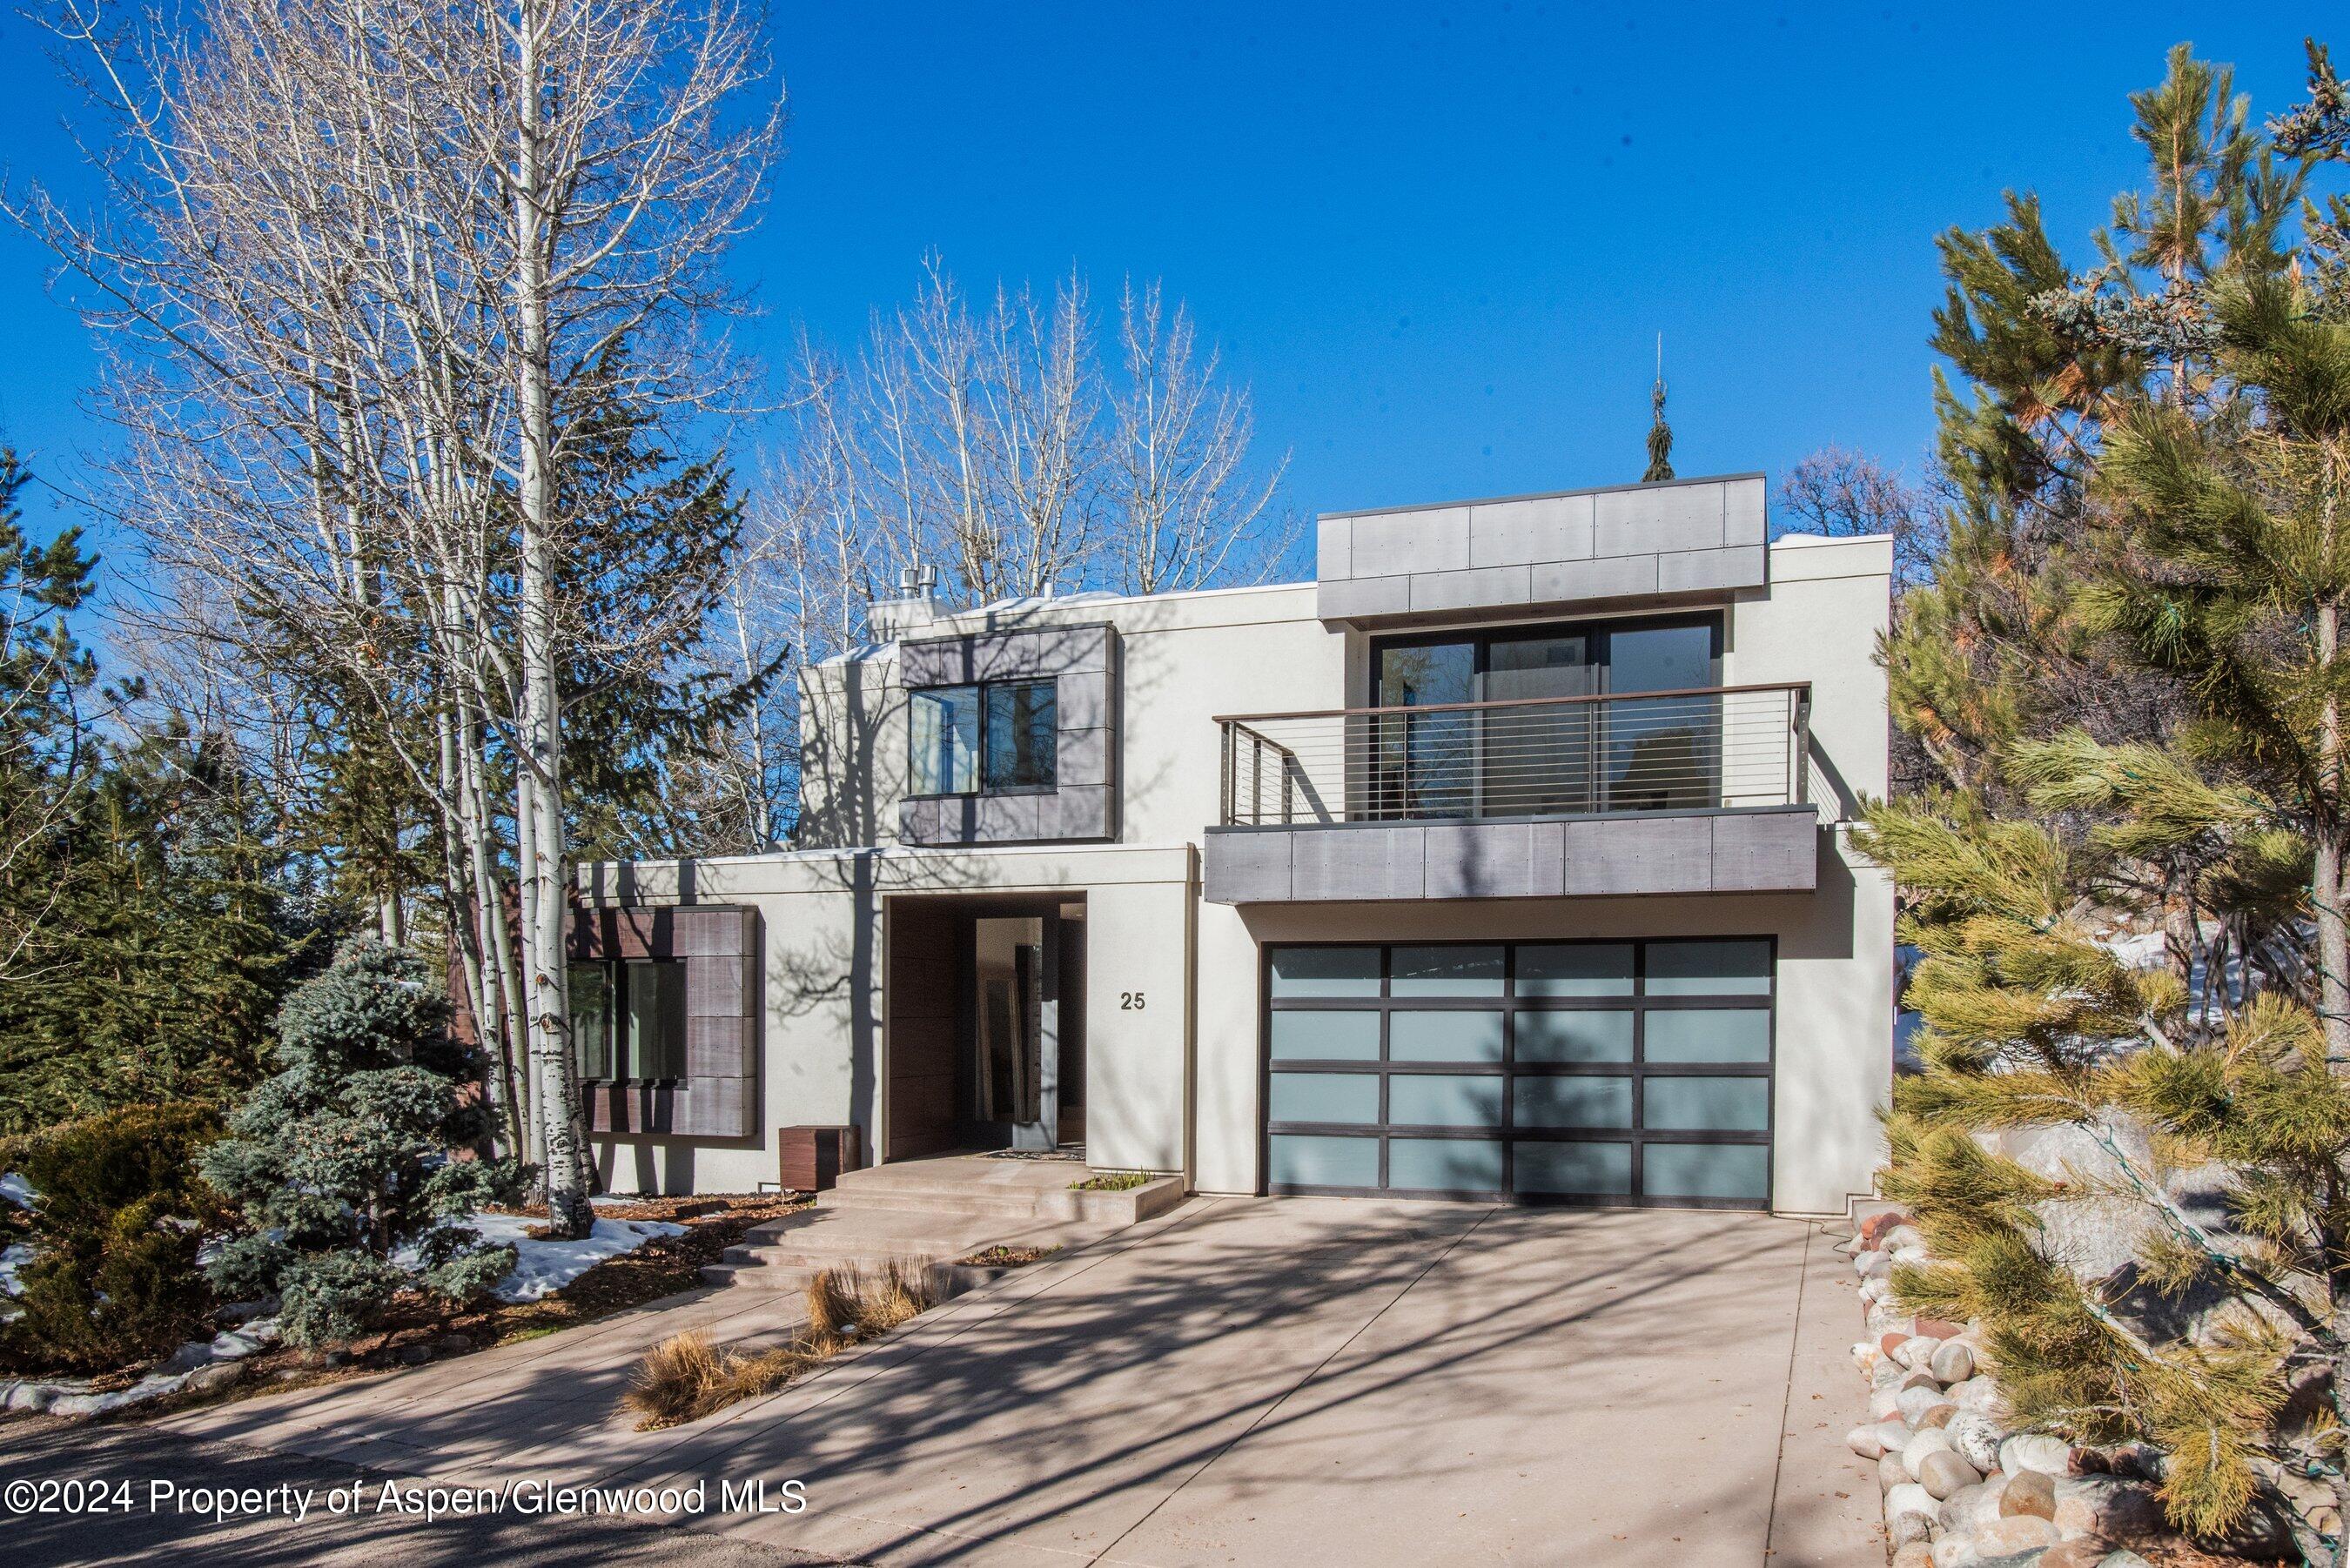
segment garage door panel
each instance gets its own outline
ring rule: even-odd
[[[1515,1060],[1522,1064],[1559,1064],[1630,1063],[1635,1055],[1635,1015],[1631,1011],[1607,1010],[1557,1011],[1522,1009],[1515,1015]]]
[[[1380,1076],[1376,1074],[1336,1073],[1274,1073],[1268,1103],[1271,1118],[1279,1123],[1378,1125],[1380,1120]]]
[[[1271,1054],[1275,1061],[1357,1060],[1376,1062],[1380,1056],[1380,1013],[1367,1011],[1347,1012],[1281,1011],[1272,1014],[1269,1036]]]
[[[1762,1064],[1770,1061],[1772,1042],[1771,1012],[1766,1009],[1653,1009],[1647,1013],[1644,1060],[1656,1064]]]
[[[1547,1129],[1630,1129],[1634,1124],[1633,1081],[1629,1075],[1519,1076],[1513,1081],[1513,1126]]]
[[[1519,1198],[1537,1201],[1765,1207],[1770,1194],[1774,946],[1765,938],[1638,941],[1276,946],[1267,950],[1266,1168],[1271,1189]]]
[[[1502,1063],[1504,1054],[1504,1014],[1498,1011],[1472,1010],[1424,1011],[1398,1009],[1389,1015],[1389,1059],[1399,1062],[1473,1062]]]
[[[1627,1143],[1587,1142],[1536,1142],[1519,1140],[1512,1144],[1515,1192],[1525,1196],[1629,1199],[1633,1193],[1631,1146]]]
[[[1643,1147],[1642,1183],[1645,1194],[1650,1198],[1763,1202],[1768,1198],[1769,1147],[1755,1143],[1742,1145],[1649,1142]]]
[[[1498,1139],[1398,1137],[1388,1141],[1388,1173],[1387,1186],[1395,1190],[1440,1192],[1499,1190],[1503,1179],[1503,1142]]]

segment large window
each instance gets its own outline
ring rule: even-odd
[[[1567,701],[1650,692],[1697,692],[1720,684],[1720,618],[1708,616],[1409,636],[1378,641],[1374,651],[1375,704],[1382,708],[1434,708],[1428,714],[1382,716],[1371,738],[1370,815],[1392,818],[1529,815],[1620,810],[1701,809],[1720,804],[1720,698],[1705,695],[1608,701]]]
[[[1773,964],[1768,938],[1704,940],[1272,947],[1266,954],[1266,1184],[1271,1191],[1379,1191],[1424,1196],[1510,1197],[1527,1201],[1763,1208],[1770,1196]]]
[[[919,689],[910,694],[910,786],[916,796],[1048,791],[1055,784],[1057,723],[1055,684],[1050,680],[1023,680]]]
[[[629,961],[571,964],[569,973],[573,1037],[581,1077],[588,1081],[660,1082],[683,1078],[687,1075],[685,966],[679,961]]]

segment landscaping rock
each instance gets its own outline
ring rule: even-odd
[[[2006,1477],[1992,1475],[1973,1485],[1963,1488],[1944,1500],[1938,1512],[1938,1518],[1945,1532],[1970,1534],[1983,1524],[1999,1517],[1999,1500],[2004,1490]]]
[[[201,1367],[189,1374],[183,1386],[189,1391],[205,1394],[215,1393],[234,1386],[243,1378],[246,1368],[242,1361],[225,1361]]]
[[[1938,1501],[1947,1500],[1964,1489],[1981,1484],[1982,1473],[1950,1449],[1944,1449],[1926,1454],[1915,1472],[1918,1482]]]
[[[1896,1230],[1909,1225],[1908,1216],[1898,1210],[1888,1210],[1871,1216],[1861,1223],[1856,1233],[1857,1238],[1865,1248],[1875,1250],[1882,1248],[1885,1238]]]
[[[442,1335],[433,1342],[433,1348],[437,1354],[451,1355],[470,1353],[474,1347],[474,1341],[469,1336],[461,1333],[452,1333]]]
[[[1927,1369],[1939,1381],[1947,1386],[1971,1379],[1974,1369],[1973,1351],[1963,1342],[1956,1339],[1938,1339],[1931,1342],[1934,1347],[1929,1354]]]
[[[1889,1493],[1893,1488],[1909,1482],[1914,1479],[1906,1469],[1898,1451],[1888,1451],[1877,1460],[1878,1480],[1881,1493]]]
[[[1930,1547],[1924,1541],[1914,1541],[1906,1544],[1894,1553],[1889,1568],[1934,1568]]]
[[[1964,1411],[1973,1411],[1991,1415],[1998,1412],[1999,1394],[1995,1381],[1989,1376],[1978,1375],[1952,1386],[1947,1391],[1948,1397]]]
[[[1854,1263],[1856,1272],[1864,1278],[1871,1277],[1873,1273],[1883,1272],[1887,1256],[1882,1251],[1871,1250],[1855,1255]]]
[[[1918,1428],[1945,1428],[1960,1413],[1956,1406],[1945,1401],[1929,1407],[1919,1418],[1917,1424]]]
[[[1949,1434],[1954,1449],[1980,1470],[1990,1472],[1999,1469],[1999,1449],[2003,1435],[1993,1422],[1981,1413],[1960,1409],[1945,1423],[1944,1428]]]
[[[1898,1391],[1890,1387],[1880,1387],[1872,1394],[1869,1405],[1869,1413],[1872,1420],[1882,1421],[1897,1417],[1898,1410]]]
[[[397,1360],[403,1366],[419,1366],[432,1360],[433,1353],[430,1345],[422,1344],[411,1344],[401,1347],[397,1354]]]
[[[2166,1523],[2162,1504],[2151,1484],[2105,1474],[2058,1480],[2054,1486],[2054,1521],[2064,1534],[2097,1536],[2115,1541],[2136,1539],[2162,1531]]]
[[[1914,1371],[1931,1374],[1930,1362],[1941,1342],[1930,1336],[1914,1335],[1901,1343],[1892,1353],[1898,1361]]]
[[[1939,1451],[1950,1451],[1951,1446],[1946,1433],[1941,1428],[1926,1428],[1916,1431],[1899,1451],[1901,1462],[1913,1479],[1920,1479],[1920,1466],[1927,1455]]]
[[[1870,1370],[1872,1387],[1899,1388],[1910,1375],[1899,1363],[1888,1355],[1880,1353],[1878,1358]]]
[[[1932,1385],[1929,1379],[1924,1386],[1903,1386],[1896,1395],[1896,1407],[1903,1419],[1914,1427],[1920,1424],[1926,1413],[1938,1406],[1948,1403],[1938,1386]]]
[[[2036,1568],[2098,1568],[2116,1551],[2111,1542],[2099,1538],[2085,1536],[2063,1541],[2048,1550],[2038,1559]]]
[[[1958,1337],[1966,1332],[1966,1325],[1920,1315],[1914,1320],[1913,1332],[1917,1335],[1946,1340]]]
[[[2009,1471],[2009,1483],[2002,1497],[2000,1511],[2002,1517],[2031,1516],[2054,1521],[2056,1503],[2054,1478],[2037,1470]]]
[[[2041,1551],[2056,1544],[2062,1537],[2054,1521],[2033,1514],[2007,1514],[1981,1527],[1971,1538],[1980,1558],[1987,1561]]]
[[[2001,1446],[2000,1467],[2012,1476],[2021,1470],[2035,1470],[2053,1476],[2062,1476],[2071,1472],[2071,1447],[2064,1439],[2047,1435],[2027,1433],[2010,1437]]]
[[[1875,1459],[1881,1458],[1887,1450],[1881,1424],[1870,1424],[1853,1428],[1847,1435],[1847,1446],[1857,1455],[1865,1459]]]
[[[1885,1505],[1888,1539],[1898,1547],[1909,1542],[1927,1540],[1935,1525],[1935,1512],[1939,1502],[1922,1487],[1913,1481],[1893,1487],[1886,1495]]]

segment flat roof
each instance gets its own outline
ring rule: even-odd
[[[1390,505],[1319,513],[1318,519],[1336,519],[1427,511],[1434,511],[1586,495],[1626,493],[1701,484],[1717,484],[1747,480],[1764,481],[1768,477],[1762,470],[1649,482],[1640,482],[1506,495],[1459,499],[1405,505]]]

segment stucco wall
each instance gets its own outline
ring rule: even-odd
[[[879,1071],[886,1026],[889,910],[893,900],[983,893],[1082,895],[1087,906],[1087,1064],[1089,1158],[1097,1168],[1183,1169],[1188,1103],[1189,912],[1197,907],[1197,854],[1182,846],[1145,851],[1107,846],[799,854],[586,868],[582,890],[591,904],[717,903],[757,908],[764,932],[760,1132],[747,1139],[597,1137],[595,1158],[613,1191],[745,1191],[776,1177],[775,1129],[791,1125],[854,1123],[867,1128],[868,1158],[889,1111]],[[1122,1006],[1125,994],[1139,992],[1143,1006]]]

